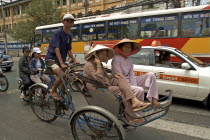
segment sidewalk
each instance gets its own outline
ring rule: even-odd
[[[20,57],[13,57],[14,62],[15,61],[19,61]]]

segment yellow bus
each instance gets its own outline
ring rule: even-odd
[[[182,8],[163,10],[128,14],[110,15],[101,16],[96,18],[86,19],[75,21],[75,26],[71,29],[72,39],[73,53],[77,54],[77,58],[79,56],[80,60],[84,60],[84,53],[90,49],[90,47],[96,44],[106,44],[110,47],[123,38],[128,38],[134,40],[138,42],[143,46],[147,46],[151,44],[154,39],[160,41],[163,46],[169,46],[174,47],[192,55],[205,62],[210,63],[210,5],[200,6]],[[35,33],[33,41],[33,46],[39,47],[43,51],[43,55],[47,52],[48,48],[49,42],[52,36],[54,30],[63,26],[61,22],[60,24],[55,24],[43,26],[40,26],[35,29]]]

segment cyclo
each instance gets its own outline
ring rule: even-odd
[[[169,109],[172,99],[172,91],[168,90],[165,92],[168,92],[168,96],[161,98],[160,101],[167,101],[168,103],[160,108],[156,109],[148,108],[142,111],[142,115],[136,118],[144,118],[145,121],[140,124],[136,125],[131,124],[125,117],[126,112],[124,112],[122,100],[120,96],[115,96],[111,91],[107,90],[107,86],[97,81],[88,78],[82,75],[82,68],[84,64],[80,64],[74,65],[68,67],[66,71],[67,79],[67,84],[64,79],[61,74],[60,75],[66,90],[66,94],[63,94],[59,87],[58,92],[63,98],[61,101],[55,100],[50,94],[48,86],[42,83],[34,84],[30,89],[29,99],[31,107],[36,116],[43,121],[48,123],[54,121],[58,117],[70,120],[70,124],[71,130],[73,136],[75,140],[84,139],[117,139],[121,140],[125,139],[125,129],[134,128],[138,127],[160,118],[166,115]],[[76,88],[85,98],[88,104],[89,105],[83,106],[76,110],[73,103],[72,96],[69,83],[73,84],[69,80],[73,78],[74,79],[73,83]],[[86,85],[88,82],[93,84],[98,88],[92,91],[88,91]],[[55,80],[51,71],[46,72],[50,75],[52,83]]]

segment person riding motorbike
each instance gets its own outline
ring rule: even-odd
[[[24,86],[23,91],[20,96],[20,98],[23,98],[21,99],[25,98],[26,92],[28,89],[30,85],[31,80],[30,79],[30,75],[29,62],[31,50],[30,49],[28,46],[24,46],[23,49],[23,55],[19,60],[19,75],[22,80]]]

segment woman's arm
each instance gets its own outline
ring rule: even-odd
[[[117,73],[123,74],[122,71],[122,67],[120,61],[121,60],[118,60],[115,56],[112,61],[112,65],[111,63],[112,67],[112,74],[119,74]]]
[[[130,85],[137,86],[136,78],[135,77],[133,67],[133,62],[129,73],[129,81]]]
[[[37,74],[38,70],[36,69],[36,65],[34,61],[34,60],[31,59],[29,62],[30,72],[32,74]]]
[[[84,67],[84,72],[91,78],[98,81],[103,83],[104,79],[103,73],[102,66],[101,67],[97,67],[95,70],[95,68],[93,64],[94,63],[88,62],[87,62]]]

